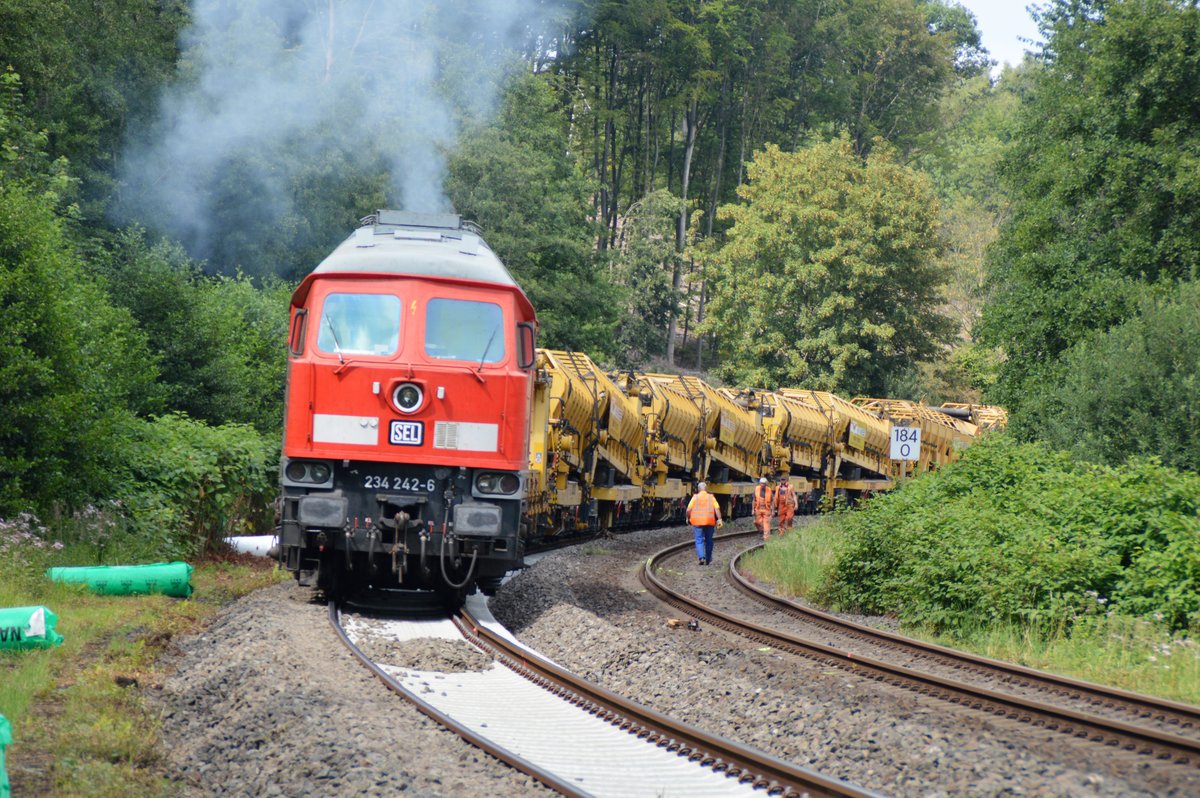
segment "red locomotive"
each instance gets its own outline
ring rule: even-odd
[[[341,595],[360,585],[442,590],[461,598],[476,585],[491,593],[508,570],[519,567],[523,557],[522,523],[535,357],[535,312],[526,296],[474,228],[455,215],[379,211],[303,280],[292,297],[285,427],[281,468],[282,489],[280,560],[305,584],[315,583],[329,595]]]

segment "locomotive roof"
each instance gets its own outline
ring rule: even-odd
[[[413,276],[477,282],[509,287],[524,295],[511,274],[470,223],[464,223],[456,214],[420,214],[392,211],[380,211],[370,218],[319,264],[297,289],[293,297],[294,306],[302,304],[315,277],[343,274],[359,276],[378,275]]]
[[[392,217],[381,214],[369,223],[359,228],[317,267],[316,273],[345,272],[370,272],[465,279],[506,285],[517,285],[512,276],[476,231],[464,227],[456,214],[396,214]]]

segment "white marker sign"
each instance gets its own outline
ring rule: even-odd
[[[920,427],[907,427],[893,426],[891,430],[890,447],[890,456],[891,460],[918,461],[920,456]]]

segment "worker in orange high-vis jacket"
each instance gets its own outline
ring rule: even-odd
[[[754,491],[754,519],[755,525],[765,541],[770,537],[771,525],[771,516],[774,510],[774,494],[766,477],[762,477]]]
[[[792,528],[793,518],[798,506],[798,498],[787,476],[783,476],[775,492],[776,502],[776,509],[779,521],[779,527],[781,536]]]
[[[696,492],[691,498],[687,506],[688,523],[693,527],[698,562],[701,566],[711,564],[714,541],[714,529],[723,525],[719,504],[713,495],[707,492],[707,484],[700,481],[696,487]]]

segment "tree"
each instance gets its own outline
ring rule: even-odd
[[[554,107],[555,95],[542,77],[526,75],[516,80],[495,123],[471,130],[450,158],[446,190],[458,212],[482,225],[485,238],[529,296],[538,314],[544,346],[585,350],[598,354],[609,351],[616,310],[615,291],[592,250],[596,232],[589,221],[591,186],[572,159]]]
[[[936,310],[941,276],[933,264],[940,247],[937,226],[937,203],[928,179],[896,162],[890,148],[878,145],[865,159],[856,154],[848,135],[789,154],[772,145],[757,153],[747,168],[749,182],[738,191],[743,203],[722,206],[717,213],[732,224],[722,246],[700,251],[711,292],[709,314],[702,327],[717,334],[721,377],[768,388],[786,385],[867,394],[881,392],[889,375],[910,362],[930,358],[953,328]]]
[[[1138,313],[1122,324],[1078,343],[1063,356],[1062,382],[1027,401],[1028,410],[1018,422],[1031,433],[1086,460],[1117,466],[1133,455],[1158,456],[1166,466],[1200,472],[1200,283],[1189,283],[1163,297],[1145,301]]]
[[[1060,357],[1075,344],[1130,317],[1151,285],[1198,279],[1200,270],[1200,86],[1200,11],[1194,4],[1170,0],[1059,0],[1040,16],[1045,38],[1044,67],[1034,75],[1028,101],[1022,108],[1013,147],[1001,170],[1012,199],[1012,213],[989,257],[990,297],[979,329],[983,342],[1002,348],[1005,356],[992,398],[1019,414],[1026,402],[1055,387],[1062,375]]]
[[[102,221],[124,140],[130,129],[154,114],[159,88],[173,75],[177,61],[179,36],[188,19],[188,4],[176,0],[96,0],[84,4],[59,0],[7,0],[0,5],[0,68],[11,67],[25,80],[28,98],[27,113],[34,129],[47,131],[46,149],[51,158],[66,157],[81,180],[80,193],[82,216],[94,222]]]
[[[916,4],[909,0],[852,0],[834,5],[833,13],[821,16],[813,32],[823,49],[821,68],[806,80],[812,98],[805,109],[812,125],[830,124],[848,129],[859,151],[864,153],[878,136],[905,150],[912,147],[919,136],[936,127],[938,102],[944,90],[956,80],[955,63],[964,32],[954,27],[939,27],[936,15],[931,18],[931,4]]]
[[[947,34],[955,50],[954,68],[961,77],[968,79],[984,75],[993,62],[989,59],[987,50],[982,46],[981,34],[976,25],[975,14],[953,0],[918,0],[917,5],[926,15],[928,29],[935,34]]]
[[[981,401],[983,390],[994,382],[994,366],[998,356],[994,348],[976,344],[972,335],[986,298],[986,252],[999,235],[999,229],[1008,212],[1007,195],[999,180],[999,165],[1014,135],[1012,119],[1020,102],[1020,95],[1036,65],[1031,62],[1017,68],[1006,68],[995,83],[985,74],[969,78],[943,97],[941,104],[941,125],[935,134],[929,137],[913,163],[931,177],[941,205],[941,230],[945,245],[938,265],[945,275],[941,312],[958,322],[958,333],[950,351],[934,363],[911,369],[892,383],[888,395],[954,401]]]
[[[43,512],[60,505],[73,505],[113,487],[115,468],[123,461],[124,434],[151,389],[156,373],[144,338],[127,312],[110,304],[102,285],[86,269],[62,216],[62,199],[55,188],[66,185],[59,161],[52,161],[42,149],[44,138],[31,132],[15,91],[16,77],[10,73],[0,94],[0,261],[0,515],[32,505]]]
[[[130,311],[146,334],[161,376],[154,412],[179,412],[213,425],[232,423],[252,424],[261,432],[276,436],[282,428],[282,388],[285,374],[289,287],[278,280],[268,279],[262,289],[255,287],[246,277],[208,277],[178,246],[163,242],[150,246],[140,230],[124,231],[99,263],[107,278],[114,300]]]
[[[624,368],[639,368],[651,358],[662,354],[662,331],[679,306],[678,291],[672,286],[672,276],[680,259],[672,229],[679,216],[683,202],[665,189],[660,189],[646,196],[629,208],[615,249],[612,255],[615,279],[626,291],[624,321],[616,332],[619,365]]]

